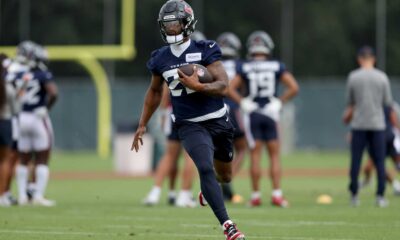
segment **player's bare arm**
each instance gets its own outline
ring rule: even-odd
[[[132,150],[134,149],[137,153],[139,149],[139,141],[141,146],[143,143],[142,137],[146,130],[146,126],[151,117],[157,108],[160,104],[162,96],[163,90],[163,80],[161,76],[153,74],[150,86],[146,92],[144,104],[138,127],[135,134],[131,149]]]
[[[347,107],[344,112],[343,117],[342,119],[345,124],[349,124],[352,118],[353,114],[353,106],[347,106]]]
[[[57,85],[53,82],[49,82],[51,83],[47,83],[45,86],[48,95],[47,104],[47,108],[50,110],[54,105],[57,100],[58,96],[58,90]]]
[[[294,77],[290,72],[286,71],[281,76],[281,81],[285,86],[285,90],[281,96],[279,97],[282,102],[284,103],[288,101],[298,94],[299,90],[299,87],[297,82]]]
[[[221,61],[215,61],[207,66],[207,69],[213,77],[214,81],[210,83],[200,83],[198,79],[197,70],[190,76],[185,75],[183,72],[178,69],[178,75],[179,73],[181,83],[187,87],[198,92],[202,92],[209,95],[218,96],[226,96],[228,93],[228,77],[224,69]]]

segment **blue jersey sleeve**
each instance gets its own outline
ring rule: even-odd
[[[282,74],[287,71],[285,64],[283,62],[279,62],[279,69],[276,74],[276,79],[280,79]]]
[[[202,44],[204,44],[203,54],[202,65],[206,66],[216,61],[221,60],[221,51],[219,47],[215,41],[205,40],[207,41],[202,41]]]
[[[41,83],[46,84],[50,82],[51,82],[55,81],[53,79],[53,74],[51,72],[47,71],[37,71],[35,72],[34,73],[34,77],[38,79]]]
[[[162,75],[157,67],[158,66],[157,62],[157,58],[159,54],[159,50],[160,49],[156,50],[151,53],[151,57],[150,59],[147,63],[147,67],[151,73],[158,75]]]

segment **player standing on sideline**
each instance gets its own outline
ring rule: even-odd
[[[243,161],[247,147],[247,143],[245,138],[243,122],[239,107],[237,103],[233,101],[229,98],[225,98],[224,100],[228,107],[230,119],[234,127],[234,141],[235,157],[232,163],[232,168],[233,176],[235,176],[239,171]],[[241,45],[240,39],[233,33],[229,32],[225,32],[220,35],[217,39],[217,44],[220,46],[222,55],[222,63],[230,81],[235,77],[236,73],[236,68],[239,63]],[[243,200],[242,196],[234,193],[231,186],[231,183],[221,183],[224,199],[232,202],[233,203],[241,203]]]
[[[174,188],[176,180],[177,170],[177,165],[182,148],[177,132],[173,125],[171,118],[172,110],[168,87],[165,83],[161,103],[162,112],[162,125],[167,137],[166,149],[157,167],[154,177],[155,184],[144,200],[144,204],[150,206],[158,204],[160,199],[162,184],[166,176],[169,176],[170,182],[170,190],[168,196],[168,201],[170,205],[175,205],[179,207],[195,207],[196,205],[191,191],[194,175],[194,165],[192,160],[188,154],[184,150],[184,167],[182,175],[182,189],[178,195],[178,199],[175,199],[175,195]]]
[[[284,207],[288,207],[288,202],[283,196],[281,186],[280,145],[278,131],[278,126],[282,104],[290,100],[298,93],[299,89],[297,82],[291,73],[287,71],[283,63],[270,59],[274,44],[269,35],[263,31],[255,31],[249,37],[247,41],[249,60],[244,62],[238,68],[238,73],[235,78],[231,81],[230,88],[230,95],[233,100],[240,104],[241,109],[246,113],[249,124],[248,142],[251,149],[251,167],[250,171],[253,191],[251,197],[250,206],[261,206],[260,180],[261,176],[261,160],[263,147],[267,147],[270,163],[270,174],[272,182],[272,199],[271,203],[275,206]],[[277,88],[280,82],[286,87],[284,93],[278,97]],[[247,92],[245,99],[236,91],[243,86],[246,88]]]
[[[16,108],[16,94],[14,89],[11,85],[6,83],[4,79],[6,72],[4,61],[7,57],[3,54],[0,54],[0,206],[7,207],[11,205],[11,202],[6,194],[7,190],[7,180],[10,173],[9,171],[10,157],[12,138],[11,120],[13,113],[17,111]]]
[[[227,240],[241,240],[245,238],[228,216],[223,199],[221,189],[218,183],[216,173],[221,181],[230,181],[231,175],[231,162],[233,157],[232,134],[233,128],[227,115],[227,110],[222,98],[227,92],[228,79],[220,60],[221,52],[217,44],[212,41],[192,41],[189,37],[194,30],[196,22],[192,8],[183,0],[170,0],[162,6],[159,15],[158,21],[162,38],[169,45],[154,51],[147,65],[152,73],[152,80],[145,97],[145,101],[138,128],[135,134],[131,149],[139,150],[140,144],[143,144],[142,136],[146,131],[146,125],[160,103],[164,81],[168,84],[172,101],[174,126],[185,149],[193,160],[199,172],[201,188],[201,201],[205,197],[222,227]],[[200,83],[196,71],[190,77],[183,74],[178,68],[189,63],[198,63],[206,67],[215,80],[211,83],[205,84]]]
[[[385,73],[375,68],[375,57],[374,50],[368,46],[364,46],[358,51],[357,60],[360,67],[349,74],[346,91],[347,106],[343,116],[343,120],[346,124],[350,123],[352,135],[351,140],[351,156],[350,179],[349,189],[351,193],[351,206],[359,206],[358,192],[359,184],[358,179],[361,166],[362,157],[365,147],[368,147],[369,152],[377,171],[377,177],[378,183],[376,195],[376,203],[378,207],[385,207],[389,204],[384,197],[385,189],[385,164],[384,160],[386,151],[385,130],[384,107],[391,107],[392,103],[392,98],[389,80]]]
[[[386,153],[386,156],[391,158],[395,166],[397,171],[400,171],[400,134],[397,115],[396,115],[394,106],[397,105],[394,101],[393,104],[393,108],[387,107],[384,108],[385,122],[386,126],[385,131]],[[369,185],[371,180],[371,174],[374,168],[373,159],[369,158],[363,170],[364,174],[364,178],[361,183],[360,187],[364,187]],[[393,193],[396,195],[400,195],[400,181],[396,179],[395,175],[386,169],[386,178],[387,182],[391,184],[393,189]]]
[[[35,163],[35,173],[36,187],[32,201],[33,205],[50,206],[54,206],[55,202],[44,198],[44,196],[49,177],[49,172],[48,163],[50,156],[50,152],[53,140],[53,132],[51,123],[48,112],[57,100],[58,91],[52,75],[48,70],[45,64],[47,57],[47,53],[44,48],[30,41],[21,43],[18,49],[23,51],[30,48],[29,45],[33,45],[35,57],[32,60],[32,56],[28,56],[23,52],[17,54],[21,57],[25,57],[31,69],[27,72],[23,72],[16,74],[16,81],[18,86],[26,82],[27,88],[23,98],[23,102],[22,111],[19,116],[20,128],[20,137],[18,141],[18,149],[20,153],[20,163],[16,169],[16,176],[19,194],[18,199],[20,205],[25,205],[28,203],[27,188],[29,174],[27,165],[33,159]]]

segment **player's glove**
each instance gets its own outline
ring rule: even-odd
[[[241,110],[245,113],[250,113],[258,109],[258,104],[253,101],[249,98],[243,98],[240,102],[240,106]]]
[[[279,121],[280,117],[280,112],[282,108],[282,101],[279,99],[275,97],[271,97],[270,100],[270,102],[264,107],[263,112],[268,116],[272,118],[273,120],[278,121]]]
[[[46,107],[38,107],[40,108],[36,108],[34,111],[34,114],[41,118],[46,118],[44,117],[48,116],[48,111]]]

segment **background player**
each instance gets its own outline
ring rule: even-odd
[[[16,174],[18,189],[18,200],[20,205],[24,205],[28,203],[27,189],[28,177],[28,163],[33,159],[35,163],[35,173],[36,187],[32,202],[34,205],[50,206],[54,206],[55,202],[44,198],[45,192],[49,177],[49,171],[48,164],[53,138],[53,132],[51,123],[48,112],[56,101],[58,93],[57,88],[52,75],[48,70],[45,64],[47,57],[45,49],[37,44],[30,42],[23,42],[18,49],[23,51],[32,47],[34,50],[34,57],[30,57],[31,51],[26,53],[22,52],[16,55],[21,58],[20,63],[25,61],[31,70],[15,74],[17,85],[27,84],[27,88],[23,98],[23,102],[22,111],[19,116],[20,128],[20,137],[18,141],[18,149],[20,153],[20,163],[17,167]]]
[[[247,147],[244,131],[243,120],[237,103],[233,101],[229,98],[225,98],[224,100],[228,107],[230,118],[235,130],[234,131],[234,143],[235,155],[234,159],[232,163],[232,168],[233,176],[235,176],[239,171],[244,158]],[[236,73],[236,68],[240,61],[240,52],[242,45],[239,38],[233,33],[229,32],[225,32],[220,35],[217,39],[217,44],[220,46],[222,55],[222,62],[226,72],[230,81],[235,77]],[[225,200],[230,201],[234,203],[241,203],[243,200],[242,196],[234,193],[230,183],[222,183],[222,188]]]
[[[384,107],[385,121],[386,126],[385,130],[386,152],[386,156],[390,157],[395,166],[397,171],[400,171],[400,140],[399,123],[396,112],[396,107],[398,110],[398,104],[393,101],[393,107]],[[364,179],[362,182],[360,187],[364,187],[370,184],[372,171],[374,170],[374,165],[373,161],[370,157],[364,167]],[[394,195],[400,195],[400,182],[396,179],[395,174],[392,174],[386,167],[386,179],[392,186]]]
[[[244,62],[238,69],[238,74],[232,81],[230,87],[230,94],[233,100],[240,104],[242,110],[248,114],[249,122],[249,137],[248,141],[251,149],[251,165],[250,169],[252,184],[251,206],[257,206],[261,205],[261,195],[259,182],[261,177],[261,160],[263,147],[267,148],[270,162],[270,175],[272,182],[272,204],[276,206],[283,207],[288,206],[288,202],[282,195],[281,184],[280,148],[278,128],[281,106],[295,96],[298,92],[299,88],[297,83],[292,74],[286,70],[284,64],[278,61],[270,59],[271,54],[274,47],[274,43],[268,34],[262,31],[255,31],[248,37],[247,44],[249,60]],[[242,86],[245,86],[247,93],[244,99],[236,90]],[[280,82],[285,86],[285,91],[278,97],[277,89]]]
[[[202,195],[208,202],[222,227],[227,240],[244,239],[244,235],[240,232],[229,218],[224,203],[221,190],[216,178],[216,173],[221,181],[230,181],[231,175],[231,163],[233,155],[232,138],[232,126],[227,115],[227,111],[222,98],[227,92],[228,79],[220,61],[221,53],[217,44],[212,41],[191,41],[189,37],[194,30],[196,22],[192,9],[186,2],[179,0],[170,0],[163,5],[160,11],[158,20],[162,37],[169,46],[165,46],[153,52],[147,66],[152,73],[152,80],[145,97],[145,101],[138,128],[135,134],[131,149],[139,150],[139,144],[143,144],[142,136],[146,131],[146,125],[160,103],[164,81],[168,84],[172,101],[174,126],[185,149],[193,160],[199,172]],[[207,84],[200,84],[196,70],[192,76],[185,76],[178,68],[189,63],[198,63],[206,67],[215,80]]]

